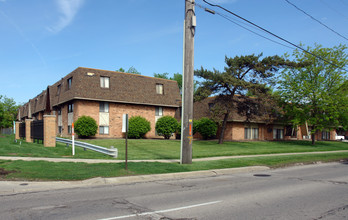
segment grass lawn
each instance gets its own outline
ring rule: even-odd
[[[193,141],[193,158],[199,158],[221,156],[264,154],[283,153],[306,152],[344,150],[348,150],[348,143],[340,142],[327,142],[319,141],[313,146],[310,141],[297,141],[265,142],[261,141],[251,142],[225,142],[221,145],[217,144],[217,141]],[[150,139],[136,140],[132,139],[128,141],[128,159],[180,159],[180,140],[158,140]],[[0,156],[7,156],[42,157],[53,157],[57,158],[64,157],[71,157],[71,145],[68,149],[65,144],[57,143],[57,147],[49,148],[45,148],[42,144],[30,143],[23,141],[21,145],[13,141],[14,135],[0,137]],[[125,151],[125,139],[93,139],[91,140],[81,140],[83,141],[105,147],[113,146],[118,148],[119,156],[117,159],[124,159]],[[76,153],[74,158],[85,158],[108,159],[113,159],[112,157],[88,150],[86,151],[76,146]]]
[[[244,142],[225,142],[221,145],[217,144],[217,140],[210,141],[193,141],[193,158],[199,158],[221,156],[248,155],[259,154],[287,153],[302,152],[328,151],[343,150],[348,150],[348,143],[340,142],[329,142],[319,141],[313,146],[310,141],[273,141],[265,142],[267,141]],[[176,159],[180,158],[180,140],[162,140],[144,139],[142,140],[128,140],[128,159]],[[119,155],[119,159],[124,159],[125,145],[125,141],[121,139],[95,139],[93,140],[84,140],[87,142],[101,146],[107,147],[114,146],[118,149]]]
[[[0,160],[0,180],[79,180],[97,177],[113,177],[130,175],[153,174],[179,172],[240,167],[262,165],[272,167],[286,166],[290,164],[299,163],[311,163],[317,161],[327,162],[332,161],[347,160],[348,156],[348,153],[334,153],[318,155],[301,155],[245,158],[210,161],[195,162],[189,165],[182,165],[175,163],[158,163],[156,162],[128,163],[128,173],[124,169],[124,163],[113,164],[103,163],[97,164],[75,163],[66,162],[58,163],[39,161],[10,161]],[[221,156],[284,153],[303,152],[348,150],[348,143],[338,142],[318,142],[313,147],[309,141],[273,142],[226,142],[219,146],[216,141],[193,141],[193,158]],[[0,155],[5,156],[42,157],[53,157],[57,158],[66,157],[71,157],[71,147],[67,148],[64,144],[57,143],[57,147],[51,148],[45,148],[42,144],[21,142],[14,142],[14,135],[2,135],[0,138]],[[129,159],[178,159],[180,152],[180,141],[174,140],[154,140],[146,139],[144,140],[129,140],[128,147]],[[124,140],[120,139],[97,139],[84,141],[106,147],[114,146],[118,148],[119,152],[119,159],[124,159]],[[77,146],[75,158],[87,158],[112,159],[111,157],[92,151],[85,151]]]
[[[40,161],[8,161],[0,160],[0,176],[0,180],[27,180],[31,181],[44,180],[81,180],[96,177],[111,177],[146,174],[154,174],[178,172],[184,172],[202,170],[230,168],[260,165],[272,167],[278,167],[285,166],[297,163],[312,163],[316,161],[326,162],[331,161],[347,160],[348,156],[348,153],[331,153],[333,154],[321,155],[302,155],[250,158],[229,159],[213,161],[195,162],[189,165],[181,165],[177,163],[162,163],[154,162],[128,163],[128,173],[124,168],[124,163],[111,164],[107,163],[94,164],[78,163],[65,162],[59,163]],[[1,174],[6,172],[10,173],[7,175],[1,175]]]

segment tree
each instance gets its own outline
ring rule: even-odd
[[[178,130],[179,126],[179,124],[175,118],[170,116],[164,116],[160,118],[159,118],[156,123],[156,127],[155,127],[158,134],[158,135],[163,136],[164,136],[165,139],[169,139],[172,135],[174,133]]]
[[[140,116],[134,116],[129,119],[129,128],[128,137],[137,139],[144,138],[144,137],[148,131],[149,132],[151,129],[150,122],[144,118]]]
[[[125,69],[121,67],[122,68],[120,68],[115,71],[122,72],[131,73],[141,75],[141,74],[135,67],[131,66],[126,72]]]
[[[271,94],[269,91],[269,87],[273,82],[273,76],[279,69],[289,65],[294,65],[296,64],[278,56],[270,56],[260,59],[263,54],[255,55],[242,56],[236,56],[232,58],[225,57],[226,66],[223,73],[215,69],[212,71],[207,70],[202,67],[198,70],[195,70],[195,76],[203,79],[195,95],[195,102],[206,98],[212,95],[217,95],[214,105],[214,110],[219,117],[217,121],[221,127],[221,131],[219,137],[219,144],[223,144],[224,134],[228,120],[230,117],[231,109],[237,108],[239,113],[244,113],[248,119],[253,117],[253,113],[261,113],[257,109],[257,105],[263,100],[267,99],[271,100]],[[245,95],[249,92],[255,95],[253,99]],[[254,110],[250,111],[253,106]]]
[[[13,125],[13,121],[17,120],[16,119],[19,106],[16,103],[13,98],[8,98],[5,96],[1,96],[0,94],[0,128],[5,128],[12,127]]]
[[[157,78],[168,79],[170,78],[168,77],[169,73],[161,73],[163,74],[159,73],[154,73],[153,76]]]
[[[332,48],[324,48],[320,45],[315,45],[315,48],[307,47],[307,51],[333,63],[333,65],[304,52],[295,49],[292,54],[296,62],[306,63],[305,67],[287,68],[282,72],[278,88],[280,96],[283,101],[283,107],[286,114],[294,125],[299,125],[307,123],[311,126],[312,145],[315,145],[315,134],[319,131],[329,128],[337,127],[343,123],[346,127],[347,119],[348,100],[347,89],[347,73],[345,69],[348,63],[348,57],[346,53],[347,47],[343,45],[336,46]],[[287,53],[284,57],[290,57]]]
[[[82,116],[78,118],[78,119],[74,124],[74,129],[76,133],[77,133],[79,137],[84,138],[93,136],[97,133],[98,127],[97,123],[96,122],[92,117],[88,116]]]
[[[169,73],[154,73],[154,77],[159,78],[167,79],[177,81],[178,86],[181,94],[182,92],[182,86],[183,84],[182,77],[183,79],[182,74],[178,73],[174,73],[173,76],[174,77],[168,77]],[[195,79],[194,84],[194,94],[197,90],[198,86],[198,83]]]

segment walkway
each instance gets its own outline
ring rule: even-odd
[[[108,160],[104,159],[88,159],[66,158],[53,158],[31,157],[20,157],[4,156],[0,156],[0,160],[12,160],[35,161],[39,161],[62,162],[70,162],[95,163],[121,163],[125,161],[123,160],[118,160],[112,159]],[[208,161],[228,159],[243,158],[261,157],[278,156],[300,155],[313,154],[319,154],[342,153],[347,153],[348,151],[348,150],[341,150],[339,151],[328,151],[310,152],[288,153],[269,154],[251,155],[228,156],[224,156],[204,158],[199,158],[193,159],[193,162],[204,161]],[[178,163],[181,161],[178,159],[157,159],[153,160],[128,160],[128,162],[151,162],[172,163]]]

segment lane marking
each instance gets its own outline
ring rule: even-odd
[[[210,205],[222,202],[223,201],[213,201],[211,202],[204,203],[193,205],[187,206],[175,208],[163,210],[160,210],[151,212],[147,212],[135,214],[120,216],[107,218],[101,219],[97,219],[100,220],[111,220],[127,218],[132,217],[148,215],[160,213],[170,212],[175,211],[192,208],[203,206]]]

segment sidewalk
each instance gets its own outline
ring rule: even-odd
[[[20,157],[4,156],[0,156],[0,160],[13,160],[34,161],[38,161],[61,162],[70,162],[95,163],[121,163],[125,161],[123,160],[118,160],[112,159],[108,160],[102,159],[88,159],[66,158],[52,158],[30,157]],[[268,154],[250,155],[228,156],[211,157],[207,158],[201,158],[193,159],[193,162],[206,161],[220,160],[224,159],[247,158],[254,157],[258,157],[281,156],[295,155],[316,154],[320,154],[339,153],[348,152],[348,150],[341,150],[339,151],[330,151],[310,152],[288,153]],[[153,160],[128,160],[128,162],[151,162],[172,163],[178,163],[181,161],[178,159],[157,159]]]
[[[105,178],[98,177],[81,181],[54,181],[42,182],[20,181],[0,181],[0,195],[11,195],[19,193],[24,193],[44,191],[64,189],[84,187],[90,187],[106,185],[113,185],[135,183],[155,181],[188,178],[193,178],[224,175],[242,173],[264,171],[269,170],[269,167],[263,166],[250,166],[252,167],[247,167],[223,169],[188,172],[146,175]],[[13,160],[36,161],[41,160],[55,162],[72,162],[95,163],[120,163],[125,161],[123,160],[118,160],[84,159],[62,158],[45,158],[23,157],[0,156],[0,160]],[[296,153],[288,153],[272,154],[252,155],[230,156],[203,158],[193,159],[193,161],[205,161],[220,160],[224,159],[256,157],[279,156],[293,155],[316,154],[323,154],[348,152],[348,150],[343,150],[339,151],[308,152]],[[174,163],[178,163],[180,160],[129,160],[129,162],[153,162]]]

